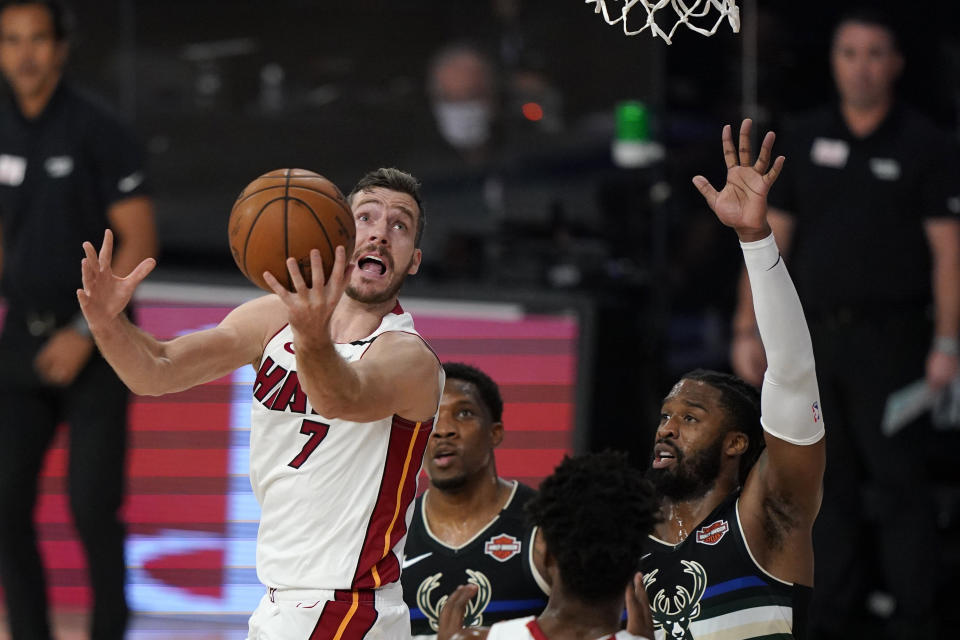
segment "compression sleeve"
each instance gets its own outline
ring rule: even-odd
[[[766,352],[767,364],[761,395],[761,422],[765,431],[775,437],[797,445],[810,445],[824,437],[824,424],[821,409],[811,339],[797,292],[772,235],[762,240],[741,244],[752,293],[758,328]]]

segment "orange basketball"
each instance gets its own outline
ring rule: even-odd
[[[336,185],[321,175],[304,169],[278,169],[260,176],[243,189],[232,208],[228,228],[231,251],[236,263],[245,276],[258,287],[271,291],[261,275],[267,270],[289,289],[293,289],[286,263],[288,256],[297,259],[307,284],[311,284],[310,251],[315,248],[319,250],[322,258],[325,278],[329,278],[337,246],[344,245],[348,261],[353,253],[356,233],[352,212],[343,194]]]

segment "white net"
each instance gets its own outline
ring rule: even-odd
[[[694,31],[706,36],[712,36],[726,18],[733,32],[739,32],[740,22],[739,9],[735,0],[643,0],[585,0],[587,4],[595,4],[595,13],[602,14],[607,23],[613,25],[620,23],[626,36],[634,36],[648,29],[653,37],[662,37],[667,44],[672,43],[672,38],[677,28],[682,24]],[[670,25],[664,24],[675,18],[667,11],[662,12],[657,23],[657,12],[668,7],[672,8],[676,18]]]

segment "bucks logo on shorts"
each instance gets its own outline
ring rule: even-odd
[[[652,571],[643,578],[645,588],[650,598],[650,606],[655,627],[664,630],[667,638],[679,640],[693,640],[689,627],[690,623],[700,615],[701,609],[700,600],[704,593],[707,582],[707,575],[703,566],[695,561],[681,560],[685,573],[693,576],[693,585],[689,591],[684,585],[676,585],[674,595],[668,594],[666,587],[654,592],[654,585],[659,569]]]
[[[463,626],[481,626],[483,622],[483,612],[490,602],[492,593],[490,581],[482,572],[466,569],[465,571],[468,577],[467,583],[476,585],[478,589],[477,593],[468,604]],[[418,607],[426,617],[432,630],[437,631],[439,615],[450,594],[440,596],[434,604],[432,597],[432,593],[440,584],[443,573],[436,573],[426,578],[418,588],[416,598]]]

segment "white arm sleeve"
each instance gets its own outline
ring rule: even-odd
[[[775,437],[797,445],[810,445],[820,440],[824,434],[824,424],[821,409],[811,340],[799,298],[772,235],[762,240],[741,244],[752,293],[758,328],[766,352],[767,364],[761,395],[761,422],[765,431]]]

